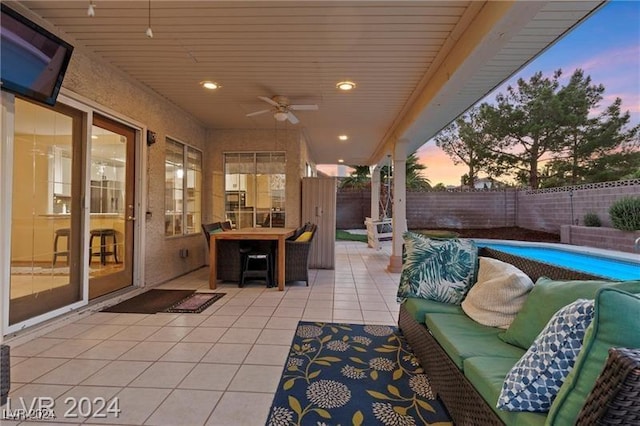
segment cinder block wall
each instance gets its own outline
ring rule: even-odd
[[[640,179],[633,180],[600,183],[567,187],[552,188],[532,191],[518,191],[517,206],[517,220],[516,225],[523,228],[559,233],[561,225],[584,225],[584,214],[591,212],[596,213],[600,219],[603,227],[611,227],[609,208],[615,201],[626,196],[640,196]]]
[[[356,229],[365,228],[364,223],[365,217],[370,217],[371,205],[371,193],[369,189],[361,190],[339,189],[337,193],[336,208],[336,223],[337,229]]]
[[[465,228],[488,228],[514,226],[515,222],[515,191],[510,190],[506,191],[466,192],[407,192],[407,222],[409,229],[442,228],[460,229]]]
[[[640,178],[631,180],[610,182],[537,190],[481,190],[475,191],[407,192],[407,222],[409,229],[442,228],[486,228],[516,226],[559,234],[561,225],[583,225],[585,213],[594,212],[600,217],[603,227],[611,227],[608,210],[612,203],[623,197],[640,195]],[[363,219],[370,215],[370,190],[339,190],[337,201],[337,228],[342,229],[364,228]]]

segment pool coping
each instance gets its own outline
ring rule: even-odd
[[[486,239],[474,238],[468,238],[479,244],[485,243],[490,244],[500,244],[525,247],[530,247],[553,248],[570,252],[593,255],[610,259],[623,261],[640,265],[640,255],[636,253],[631,253],[606,249],[572,245],[559,243],[522,241],[514,240]]]

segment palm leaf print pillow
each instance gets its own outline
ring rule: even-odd
[[[428,238],[422,235],[407,231],[403,236],[405,244],[405,251],[403,257],[403,265],[397,297],[400,303],[408,297],[423,298],[451,304],[460,304],[476,280],[478,253],[477,247],[472,240],[462,239],[451,239],[441,240]]]

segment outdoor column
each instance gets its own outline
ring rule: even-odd
[[[371,192],[370,215],[370,221],[376,221],[380,219],[379,207],[380,205],[380,185],[381,181],[380,172],[380,167],[381,166],[377,165],[370,169],[371,171]],[[371,227],[376,225],[372,225],[371,223],[365,222],[367,230],[368,240],[368,247],[370,248],[374,247],[372,240],[372,233],[373,231]]]
[[[381,173],[381,168],[379,164],[373,167],[371,174],[371,201],[370,216],[372,220],[376,221],[380,219],[380,195]]]
[[[396,140],[393,156],[393,210],[392,214],[393,220],[393,242],[389,265],[387,269],[391,272],[401,272],[402,266],[403,233],[407,231],[406,214],[406,164],[408,140],[404,139]]]

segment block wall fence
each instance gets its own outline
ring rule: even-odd
[[[591,212],[596,213],[602,221],[603,227],[610,227],[611,223],[608,211],[611,204],[621,198],[628,196],[640,196],[640,179],[627,180],[534,190],[517,190],[511,189],[497,190],[453,191],[425,191],[407,192],[407,223],[409,229],[432,228],[449,228],[453,229],[506,227],[515,226],[560,234],[561,225],[583,225],[584,214]],[[364,218],[370,215],[370,189],[361,190],[339,189],[337,196],[337,229],[353,229],[364,228]]]

